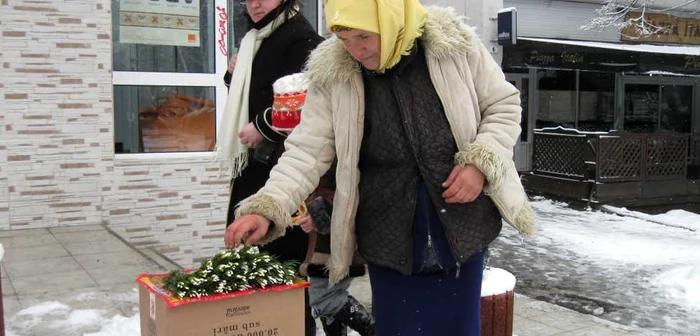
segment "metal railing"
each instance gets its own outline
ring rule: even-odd
[[[657,133],[645,134],[622,132],[582,132],[575,130],[560,128],[547,128],[534,131],[533,166],[534,173],[580,180],[593,180],[597,182],[623,182],[685,179],[687,175],[690,134],[668,133]]]

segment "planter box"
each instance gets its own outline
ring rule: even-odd
[[[513,317],[515,277],[510,273],[502,269],[494,268],[487,268],[484,272],[482,285],[481,304],[481,336],[511,336],[513,333]]]
[[[162,281],[168,274],[145,274],[136,279],[140,286],[139,295],[141,330],[141,336],[189,336],[193,335],[216,336],[303,336],[305,332],[304,323],[304,290],[309,284],[300,280],[289,286],[273,286],[262,289],[256,289],[198,298],[179,300],[170,296],[169,292],[162,287]]]

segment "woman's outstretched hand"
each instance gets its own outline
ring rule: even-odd
[[[244,215],[235,220],[232,224],[227,227],[225,235],[225,244],[227,247],[234,248],[240,245],[245,238],[245,245],[251,245],[256,243],[264,237],[267,233],[271,222],[263,216],[251,214],[252,215]]]

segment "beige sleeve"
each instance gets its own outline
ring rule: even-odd
[[[513,160],[513,149],[519,137],[521,130],[520,124],[522,111],[519,91],[505,79],[505,75],[479,40],[472,56],[469,60],[469,64],[476,90],[481,117],[475,141],[457,154],[454,161],[460,165],[471,164],[480,169],[486,176],[490,189],[499,187],[507,175]]]
[[[316,188],[321,178],[331,166],[335,156],[334,136],[330,94],[326,88],[310,88],[304,107],[300,123],[285,141],[285,151],[271,172],[270,177],[263,188],[256,194],[242,201],[237,211],[237,216],[248,214],[256,214],[264,216],[273,222],[274,226],[267,235],[260,243],[265,244],[284,235],[287,228],[291,225],[291,216],[298,208],[302,201],[306,199]]]

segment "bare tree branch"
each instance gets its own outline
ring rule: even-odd
[[[653,21],[649,20],[646,14],[670,14],[683,11],[685,14],[696,15],[700,12],[700,0],[685,0],[676,5],[669,5],[664,7],[656,6],[657,0],[607,0],[602,7],[596,10],[597,16],[589,20],[589,22],[580,28],[584,30],[602,30],[608,28],[614,28],[622,31],[629,27],[633,27],[635,32],[634,36],[625,36],[629,38],[637,39],[667,32],[671,27],[664,25],[657,25]],[[628,15],[631,13],[640,13],[640,15]]]

